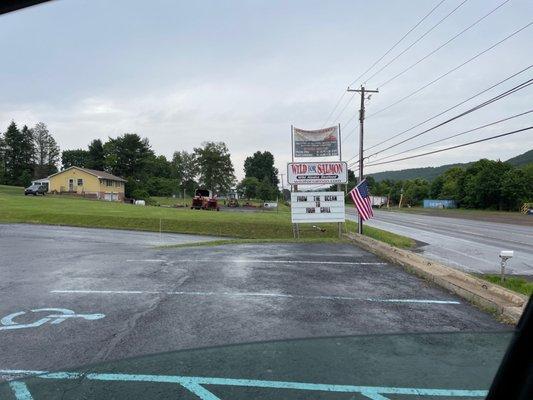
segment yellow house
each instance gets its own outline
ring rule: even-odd
[[[66,193],[77,194],[86,197],[91,197],[111,201],[124,201],[125,184],[126,180],[106,172],[73,166],[49,176],[47,179],[49,183],[48,191],[54,193]]]

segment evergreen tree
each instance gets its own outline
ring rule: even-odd
[[[110,138],[103,147],[104,151],[105,163],[106,169],[113,174],[127,179],[131,178],[136,179],[141,179],[146,178],[149,174],[147,167],[154,154],[147,138],[142,139],[139,135],[127,133],[116,138]]]
[[[95,139],[89,144],[88,149],[88,153],[86,165],[85,167],[91,169],[102,171],[105,169],[105,158],[103,145],[101,139]]]
[[[5,184],[5,142],[3,138],[3,134],[4,133],[0,132],[0,184]]]
[[[34,147],[33,138],[31,130],[24,126],[21,132],[14,121],[12,121],[4,135],[4,144],[5,180],[6,184],[18,186],[25,186],[29,184],[33,175]]]
[[[274,166],[274,157],[271,152],[266,151],[262,152],[258,151],[253,154],[253,155],[246,158],[244,164],[245,177],[253,177],[257,178],[261,182],[266,176],[271,185],[277,186],[279,182],[278,177],[278,170]]]
[[[74,166],[82,167],[87,168],[89,157],[89,151],[81,149],[77,149],[75,150],[66,150],[62,152],[61,161],[62,165],[62,169],[65,169]]]

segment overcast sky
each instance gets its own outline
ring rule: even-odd
[[[344,160],[356,154],[355,122],[345,123],[357,113],[358,101],[352,101],[338,119],[326,120],[343,90],[436,5],[441,0],[407,1],[196,1],[58,0],[0,17],[0,130],[5,130],[12,119],[20,125],[45,121],[62,149],[86,148],[89,140],[133,132],[149,139],[155,152],[170,157],[175,150],[191,150],[205,140],[224,141],[230,149],[238,178],[243,177],[243,158],[258,150],[271,150],[281,173],[290,159],[290,126],[313,129],[340,122],[345,140],[343,146]],[[365,142],[369,147],[465,99],[533,63],[533,25],[409,99],[371,118],[371,114],[412,92],[532,21],[533,3],[529,0],[510,0],[482,22],[397,79],[383,86],[384,82],[418,60],[504,1],[469,0],[423,39],[367,83],[368,88],[381,90],[368,101]],[[504,160],[533,148],[533,134],[529,131],[512,136],[427,157],[369,168],[369,172],[470,161],[483,157]],[[505,99],[373,158],[401,151],[533,108],[533,89],[529,87]],[[446,0],[367,76],[403,50],[464,0]],[[532,125],[532,114],[419,150],[429,150],[469,141]],[[408,133],[414,134],[533,77],[533,68],[444,116]],[[346,96],[334,116],[343,108],[350,96]]]

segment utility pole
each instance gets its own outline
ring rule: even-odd
[[[379,93],[379,90],[373,90],[365,89],[365,87],[361,86],[360,89],[347,89],[348,92],[360,92],[360,103],[359,118],[360,124],[359,147],[359,173],[358,184],[363,180],[363,148],[364,128],[365,106],[364,107],[365,96],[366,92],[371,94],[365,99],[369,100],[372,93]],[[361,234],[363,233],[363,221],[361,216],[359,212],[358,223],[358,233]]]
[[[283,173],[279,173],[279,174],[281,177],[281,182],[282,190],[283,192],[284,188],[283,178],[285,174]]]

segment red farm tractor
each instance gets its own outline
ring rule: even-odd
[[[203,189],[197,189],[193,198],[192,201],[191,209],[195,209],[198,210],[202,209],[207,210],[214,210],[218,211],[220,210],[216,196],[213,196],[211,191]]]

